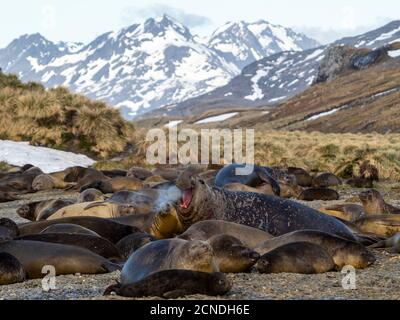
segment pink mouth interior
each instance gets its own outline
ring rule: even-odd
[[[191,203],[193,196],[193,191],[191,190],[187,190],[183,192],[182,200],[181,204],[181,208],[186,209],[188,209]]]

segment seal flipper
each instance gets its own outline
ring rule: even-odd
[[[175,289],[177,290],[170,291],[163,294],[163,298],[168,299],[177,299],[185,296],[188,295],[188,292],[182,289]]]
[[[270,184],[275,195],[279,197],[281,192],[280,186],[278,182],[265,170],[264,171],[258,172],[258,175],[261,180],[265,182]]]
[[[122,266],[118,264],[108,261],[104,263],[103,262],[102,266],[105,270],[106,272],[111,273],[117,271],[122,270]]]
[[[103,294],[103,296],[109,296],[113,293],[117,294],[117,296],[119,292],[122,287],[122,286],[117,280],[117,284],[109,286],[110,287],[107,287]]]

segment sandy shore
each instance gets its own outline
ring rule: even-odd
[[[318,275],[298,275],[292,274],[264,275],[256,273],[228,275],[234,284],[230,293],[226,296],[213,299],[340,299],[400,299],[400,255],[393,255],[381,250],[376,250],[377,261],[371,268],[356,271],[356,290],[343,290],[342,283],[344,275],[339,272],[335,272]],[[124,299],[116,296],[103,297],[102,294],[107,286],[115,283],[119,278],[119,271],[111,274],[97,275],[93,276],[79,275],[61,276],[56,278],[56,290],[45,292],[42,288],[42,280],[33,280],[14,285],[0,287],[0,299],[108,299]],[[27,222],[17,216],[16,209],[21,205],[27,202],[47,199],[66,198],[73,198],[77,195],[70,193],[52,192],[24,196],[24,200],[0,205],[0,217],[8,217],[19,223]],[[345,189],[340,191],[342,200],[336,203],[353,200],[360,190]],[[398,190],[390,191],[386,190],[385,194],[391,199],[393,204],[400,204]],[[329,203],[319,202],[313,202],[310,206],[317,208]],[[185,299],[210,299],[210,297],[202,296],[192,296]]]

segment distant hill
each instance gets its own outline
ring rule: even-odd
[[[245,67],[239,75],[232,79],[229,83],[203,95],[185,101],[178,104],[170,105],[144,115],[148,117],[163,115],[182,117],[195,114],[199,115],[209,110],[221,108],[251,108],[269,106],[276,106],[302,92],[312,86],[317,80],[321,80],[319,72],[322,64],[331,48],[344,45],[353,47],[357,49],[366,49],[375,50],[383,46],[400,41],[400,21],[394,21],[380,28],[358,36],[341,39],[329,45],[303,51],[286,51],[272,55],[257,61]]]
[[[47,90],[41,85],[33,82],[23,83],[14,75],[6,75],[0,72],[0,140],[27,141],[34,145],[38,145],[85,154],[98,158],[105,158],[122,153],[129,148],[134,138],[135,131],[133,125],[122,118],[119,112],[103,103],[90,100],[84,96],[70,93],[66,88],[59,88]]]
[[[24,81],[37,81],[49,88],[61,85],[91,98],[104,101],[120,109],[124,117],[128,119],[159,107],[180,102],[205,93],[226,84],[241,71],[244,66],[264,57],[285,50],[303,50],[318,46],[317,42],[290,29],[263,21],[253,23],[239,22],[229,23],[216,31],[210,39],[203,41],[191,33],[186,26],[167,16],[151,18],[140,24],[134,24],[117,32],[109,32],[99,36],[88,44],[74,43],[53,43],[39,34],[25,35],[13,41],[5,48],[0,50],[0,66],[4,72],[16,74]]]

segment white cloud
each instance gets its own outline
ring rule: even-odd
[[[125,23],[131,23],[136,20],[140,20],[145,19],[152,17],[157,17],[166,14],[174,18],[182,23],[186,26],[190,28],[200,27],[212,23],[211,19],[205,16],[190,13],[184,10],[170,6],[158,3],[154,3],[145,7],[127,7],[124,11],[123,18]]]

